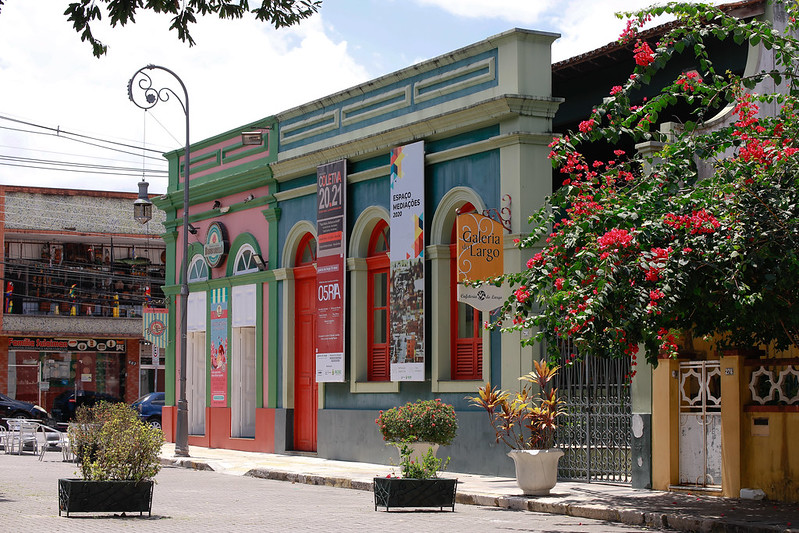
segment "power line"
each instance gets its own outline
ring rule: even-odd
[[[13,150],[28,152],[33,152],[47,154],[63,155],[96,160],[114,161],[127,163],[131,163],[131,161],[127,159],[123,159],[90,155],[86,155],[77,153],[38,149],[29,148],[18,146],[4,145],[0,144],[0,148],[7,148]],[[168,162],[163,158],[148,156],[136,155],[137,159],[142,157],[165,164]]]
[[[160,174],[168,174],[168,170],[152,169],[143,169],[135,167],[123,167],[85,163],[64,161],[22,157],[20,156],[12,156],[0,155],[0,160],[10,161],[18,163],[31,163],[51,165],[55,166],[74,167],[101,170],[124,171],[131,171],[146,172]]]
[[[63,130],[59,127],[55,128],[45,126],[17,119],[2,115],[0,115],[0,119],[2,119],[54,132],[56,132],[56,136],[67,135],[71,135],[77,137],[119,146],[161,154],[163,151],[139,146],[118,142],[76,133]]]
[[[74,172],[112,176],[121,176],[128,177],[141,175],[141,171],[137,170],[133,172],[103,172],[84,169],[71,169],[67,168],[61,169],[44,166],[31,165],[27,164],[4,163],[0,163],[0,166],[5,166],[36,169],[43,170],[54,170],[62,172]]]

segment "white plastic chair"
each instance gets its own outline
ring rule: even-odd
[[[8,440],[9,432],[5,426],[0,425],[0,446],[2,446],[5,453],[9,453],[8,450],[8,445],[9,447]]]
[[[63,433],[56,429],[43,425],[39,425],[36,430],[36,436],[37,446],[39,450],[39,460],[42,461],[45,453],[47,450],[60,451],[64,454],[64,450],[66,443]]]
[[[39,425],[37,422],[30,421],[23,419],[7,419],[9,434],[7,438],[8,448],[8,453],[14,453],[15,449],[19,456],[27,444],[32,444],[35,453],[38,453],[38,444],[36,436],[36,430]]]

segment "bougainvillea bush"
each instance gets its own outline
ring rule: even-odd
[[[553,357],[560,357],[560,341],[571,336],[579,353],[635,359],[639,344],[644,344],[647,359],[655,365],[658,357],[676,354],[680,332],[715,339],[719,347],[767,344],[783,350],[799,339],[799,182],[796,60],[799,56],[795,15],[795,1],[776,8],[786,10],[788,32],[777,31],[767,22],[736,19],[709,5],[673,3],[630,14],[623,38],[634,45],[630,60],[632,73],[624,85],[608,88],[608,95],[574,131],[552,142],[550,159],[562,177],[562,185],[530,219],[533,229],[518,245],[532,250],[526,271],[490,281],[509,283],[513,292],[491,326],[511,330],[538,328],[538,335],[523,342],[545,341]],[[706,47],[711,39],[763,47],[774,54],[774,69],[740,76],[716,70]],[[677,57],[696,66],[667,83],[654,97],[632,102],[632,96]],[[639,26],[662,15],[671,15],[679,22],[656,43],[640,40]],[[599,143],[611,147],[605,160],[588,159],[582,152]],[[648,142],[660,151],[647,154],[612,148]],[[687,110],[668,132],[657,126],[671,120],[675,109]]]

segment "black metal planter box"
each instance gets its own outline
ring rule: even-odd
[[[142,514],[146,511],[150,517],[154,481],[88,481],[80,479],[60,478],[58,482],[59,492],[59,517],[64,510],[67,518],[71,512],[138,512]]]
[[[387,512],[391,507],[439,507],[441,511],[445,507],[450,507],[454,512],[457,479],[423,479],[375,477],[373,486],[375,501],[375,511],[380,507],[385,507]]]

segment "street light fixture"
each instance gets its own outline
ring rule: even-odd
[[[141,182],[138,183],[139,191],[137,199],[134,202],[134,219],[141,224],[145,224],[152,219],[152,207],[153,205],[149,198],[148,191],[149,183],[144,180],[144,177]]]
[[[186,395],[187,335],[188,279],[188,266],[189,198],[190,151],[189,140],[190,123],[189,118],[189,100],[186,88],[182,80],[170,69],[152,64],[139,69],[128,82],[128,97],[138,107],[145,110],[152,108],[160,101],[168,101],[173,95],[182,106],[185,116],[185,136],[183,197],[183,257],[181,270],[180,335],[180,349],[179,396],[177,404],[177,414],[175,438],[175,456],[189,457],[188,438],[188,413]],[[167,87],[159,89],[153,88],[153,79],[148,72],[154,70],[162,70],[176,79],[183,91],[183,99],[173,90]],[[135,87],[143,92],[145,102],[141,103],[136,101],[133,94],[134,82],[138,77]]]

